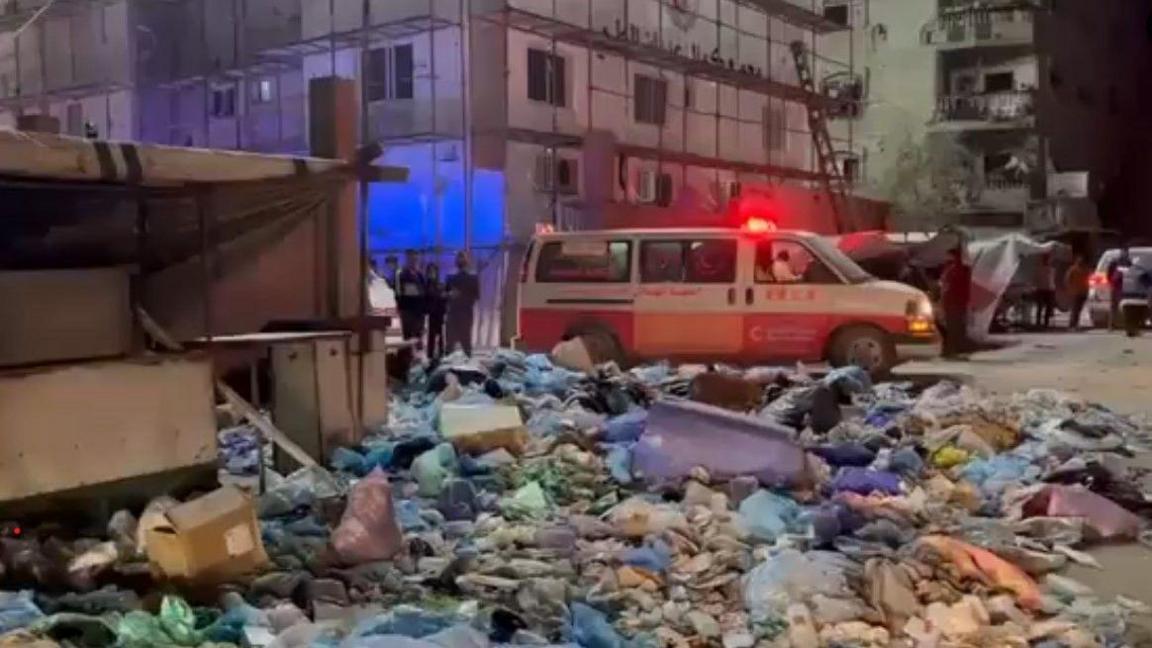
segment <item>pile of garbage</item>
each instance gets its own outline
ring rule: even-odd
[[[555,365],[548,357],[504,350],[476,361],[454,356],[436,367],[418,366],[393,403],[389,427],[331,455],[329,470],[314,466],[283,477],[269,472],[265,491],[252,499],[232,486],[182,502],[160,497],[137,515],[121,510],[99,535],[55,526],[0,528],[0,646],[268,646],[278,648],[477,648],[500,644],[609,648],[712,645],[725,647],[1040,646],[1046,648],[1124,645],[1129,618],[1148,609],[1129,599],[1104,600],[1060,572],[1067,564],[1097,565],[1085,549],[1095,543],[1140,541],[1150,506],[1129,457],[1148,445],[1150,430],[1100,407],[1049,390],[996,398],[959,385],[874,384],[866,373],[849,368],[818,377],[796,370],[651,365],[623,371],[611,364],[580,372]],[[249,476],[262,455],[253,430],[234,428],[221,435],[224,467]]]

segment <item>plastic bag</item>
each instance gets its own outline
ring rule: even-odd
[[[456,452],[452,444],[443,443],[422,454],[412,462],[411,470],[414,478],[418,484],[418,494],[424,497],[437,497],[442,489],[445,481],[451,476],[457,472],[457,459]]]
[[[546,516],[550,507],[546,494],[538,482],[529,482],[501,502],[501,508],[505,516],[513,519],[534,518],[542,518]]]
[[[604,440],[610,443],[634,442],[640,438],[644,431],[648,416],[647,410],[637,409],[622,415],[609,419],[605,427]]]
[[[0,591],[0,634],[24,628],[45,616],[33,600],[33,595],[31,591],[8,592]]]
[[[790,602],[805,601],[818,594],[833,598],[844,598],[853,596],[844,573],[844,557],[827,552],[817,551],[802,553],[793,549],[787,549],[773,556],[747,574],[743,580],[743,599],[754,621],[761,622],[784,617]]]
[[[766,490],[761,490],[746,498],[739,506],[739,512],[742,524],[752,537],[765,542],[773,542],[781,535],[787,531],[789,527],[797,518],[800,512],[797,504],[789,498],[781,496]]]
[[[876,492],[891,495],[902,494],[903,486],[899,475],[891,472],[849,467],[840,470],[836,475],[831,484],[831,489],[836,492],[846,491],[864,495],[868,495]]]
[[[378,468],[354,486],[349,496],[347,505],[340,523],[332,535],[332,544],[339,558],[347,564],[359,564],[389,559],[403,548],[403,539],[396,522],[393,506],[391,486],[385,473]]]
[[[577,602],[572,604],[571,611],[570,632],[572,641],[582,648],[623,648],[625,643],[610,622],[605,614],[585,604]]]

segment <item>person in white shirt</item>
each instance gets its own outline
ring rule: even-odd
[[[772,266],[772,273],[776,282],[781,283],[792,283],[800,281],[800,277],[792,270],[789,253],[785,250],[781,250],[776,256]]]

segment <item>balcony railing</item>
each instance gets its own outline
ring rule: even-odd
[[[946,96],[939,99],[937,109],[937,122],[978,121],[994,124],[998,123],[1017,122],[1034,116],[1034,107],[1033,94],[1028,91],[1010,91],[975,95],[953,96]]]
[[[956,11],[943,13],[925,27],[922,32],[922,40],[924,44],[942,47],[970,47],[984,45],[1010,45],[1031,43],[1034,39],[1034,18],[1032,10],[1025,8],[997,8],[993,7]]]

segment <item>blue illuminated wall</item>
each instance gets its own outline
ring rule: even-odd
[[[373,183],[370,188],[368,213],[370,249],[375,252],[390,250],[443,248],[458,249],[465,246],[465,193],[462,157],[463,146],[458,141],[390,148],[377,162],[383,164],[407,167],[410,173],[407,183]],[[499,245],[505,239],[505,177],[503,172],[478,169],[473,172],[473,216],[471,242],[473,247],[481,248]]]

